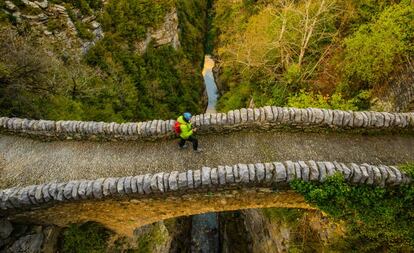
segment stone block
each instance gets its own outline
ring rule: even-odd
[[[218,185],[219,183],[218,173],[217,168],[212,168],[211,171],[211,181],[212,185]]]
[[[201,179],[201,170],[194,170],[193,173],[194,187],[195,189],[200,188],[201,184],[202,184]]]
[[[211,115],[210,113],[207,113],[203,114],[203,125],[207,126],[210,125],[211,121]]]
[[[336,172],[338,172],[343,176],[345,176],[342,166],[336,161],[334,161],[333,164],[335,168],[334,168]]]
[[[397,181],[397,177],[393,170],[390,167],[386,166],[380,166],[383,168],[387,170],[387,174],[388,174],[386,182],[386,185],[392,185],[390,186],[396,185]]]
[[[113,185],[115,184],[115,179],[113,178],[106,178],[103,183],[102,188],[103,197],[104,196],[109,196],[111,193],[110,188],[110,184]]]
[[[369,178],[369,176],[368,171],[366,167],[362,165],[358,166],[360,167],[362,174],[362,178],[360,182],[361,183],[366,183]]]
[[[219,125],[222,125],[223,124],[222,113],[217,113],[216,118],[217,123],[215,124]]]
[[[275,169],[272,163],[264,163],[265,169],[265,183],[271,183],[273,181],[273,177],[275,172]]]
[[[357,184],[361,183],[363,177],[362,172],[360,168],[357,164],[353,163],[350,163],[350,168],[352,171],[352,176],[353,174],[351,181],[352,183]]]
[[[256,108],[254,108],[254,121],[259,121],[261,116],[261,114],[260,116],[261,112],[260,109]]]
[[[56,183],[51,183],[49,186],[48,190],[49,192],[49,196],[53,199],[51,200],[56,200],[57,198],[58,191],[57,190],[57,185]],[[35,186],[29,186],[29,188],[32,188]],[[29,190],[30,193],[30,189]],[[33,204],[35,204],[34,202]]]
[[[278,107],[274,106],[273,106],[272,105],[271,110],[272,108],[273,120],[271,120],[275,122],[278,121],[278,115],[279,117],[278,113],[279,115]]]
[[[254,110],[250,108],[248,108],[247,111],[247,116],[248,122],[253,122],[254,120]]]
[[[344,112],[339,110],[334,110],[333,113],[333,125],[338,126],[336,127],[341,127],[343,126]]]
[[[374,174],[374,184],[380,186],[385,186],[385,180],[382,180],[382,176],[381,172],[377,166],[371,165],[372,170]]]
[[[325,116],[324,111],[320,110],[322,109],[312,108],[312,116],[311,116],[313,120],[314,123],[317,124],[322,124],[324,122],[324,118]]]
[[[163,177],[162,179],[164,187],[164,191],[166,192],[170,191],[169,186],[168,187],[169,181],[170,173],[163,173]]]
[[[183,190],[188,188],[187,173],[188,172],[182,172],[178,174],[178,186],[179,190]]]
[[[328,178],[329,177],[330,177],[334,175],[336,171],[335,166],[332,162],[324,162]]]
[[[174,172],[170,172],[170,174],[168,182],[169,189],[172,191],[177,191],[178,189],[178,176],[179,172],[177,171],[172,171]]]
[[[226,175],[224,166],[218,166],[218,174],[219,184],[221,185],[225,185],[226,183]]]
[[[294,162],[295,170],[295,174],[297,179],[301,179],[302,177],[302,169],[299,163],[298,162]]]
[[[330,125],[329,126],[333,125],[333,110],[327,109],[322,109],[324,115],[324,119],[323,123],[326,125]]]
[[[233,165],[235,166],[231,166],[233,167],[233,171],[234,179],[235,183],[240,183],[240,176],[239,169],[237,165]]]
[[[371,120],[367,112],[361,112],[363,117],[363,127],[365,128],[369,127],[370,123],[370,119]]]
[[[381,182],[380,184],[381,186],[385,186],[387,180],[389,175],[387,170],[385,166],[383,165],[379,165],[378,168],[381,174]]]
[[[260,117],[259,121],[262,122],[266,121],[266,116],[264,108],[259,108],[260,112]]]
[[[64,192],[66,184],[67,183],[60,183],[58,184],[57,185],[57,196],[56,200],[59,201],[65,201]]]
[[[18,201],[21,205],[26,206],[30,206],[31,204],[31,202],[28,193],[29,188],[27,187],[23,187],[25,188],[21,188],[18,195]],[[51,198],[47,200],[47,202],[51,200]],[[1,201],[1,197],[0,195],[0,199]]]
[[[201,172],[201,178],[202,186],[205,187],[209,187],[211,184],[211,180],[210,176],[211,172],[211,168],[209,167],[202,167]]]
[[[293,112],[292,113],[291,117],[296,124],[299,125],[302,123],[302,110],[300,109],[295,108],[291,108],[289,109]]]
[[[340,163],[341,167],[342,167],[345,180],[350,181],[353,175],[353,170],[349,168],[346,164],[342,163]]]
[[[287,180],[287,172],[286,168],[283,163],[277,162],[274,163],[275,171],[275,178],[274,176],[273,181],[277,183],[282,182],[286,182]]]
[[[212,113],[211,116],[211,122],[210,120],[211,124],[212,125],[217,125],[217,114],[216,113]]]
[[[274,120],[274,116],[273,114],[272,107],[270,106],[266,106],[263,108],[265,113],[265,117],[266,121],[270,121],[269,122]]]
[[[262,183],[264,181],[265,177],[265,168],[264,164],[260,163],[256,163],[255,166],[256,171],[255,169],[256,178],[258,183]]]
[[[319,177],[320,175],[318,167],[315,161],[311,160],[306,163],[309,165],[310,171],[310,175],[309,180],[312,181],[319,181]]]
[[[21,208],[21,204],[18,200],[18,199],[20,188],[16,187],[14,188],[12,188],[12,190],[8,196],[8,200],[7,201],[15,208]],[[44,203],[44,200],[43,201]]]
[[[240,124],[241,122],[241,115],[240,110],[234,110],[234,123],[236,124]]]
[[[249,182],[252,183],[256,182],[256,179],[255,168],[254,164],[248,164],[249,176]]]
[[[229,124],[227,114],[225,113],[220,114],[222,115],[222,123],[223,125],[228,124]]]
[[[246,123],[248,120],[248,113],[246,108],[242,108],[241,110],[240,108],[240,113],[241,123]]]
[[[343,119],[342,126],[345,127],[353,127],[353,115],[352,111],[343,111]]]
[[[85,180],[81,180],[83,181],[80,181],[77,194],[78,195],[80,199],[87,199],[86,192],[87,192],[88,182],[90,181]]]
[[[118,178],[116,186],[116,190],[115,194],[124,195],[125,193],[124,187],[125,177],[120,177],[122,178]]]
[[[402,175],[400,171],[395,167],[393,166],[389,166],[389,167],[394,173],[396,177],[396,181],[395,185],[400,185],[402,182]]]
[[[79,197],[78,193],[78,189],[80,184],[80,181],[76,180],[75,182],[74,180],[74,185],[72,189],[72,198],[73,200],[77,200],[81,198]]]
[[[362,164],[361,167],[364,167],[366,169],[368,176],[368,177],[365,183],[369,185],[373,185],[374,183],[374,173],[372,168],[371,165],[370,165],[366,163]]]
[[[239,164],[236,166],[238,166],[240,182],[244,184],[250,183],[249,182],[249,169],[247,165],[245,164]]]
[[[144,191],[144,175],[139,175],[134,177],[134,182],[136,179],[136,183],[137,193],[142,194],[146,193]]]
[[[303,161],[299,161],[298,163],[301,168],[301,179],[306,182],[310,180],[310,169],[308,165]]]
[[[290,182],[296,178],[295,169],[294,163],[291,161],[286,161],[285,163],[287,171],[287,182]]]
[[[324,182],[326,179],[328,177],[326,168],[324,162],[317,162],[319,173],[319,180],[320,182]]]
[[[358,128],[362,127],[364,122],[364,118],[362,112],[353,112],[353,126]]]
[[[150,174],[145,174],[143,180],[143,190],[144,194],[151,194],[152,192],[151,187],[151,183],[152,175]]]
[[[226,178],[226,183],[229,184],[234,184],[235,180],[233,169],[231,166],[225,166]]]
[[[72,200],[72,192],[73,190],[76,186],[75,181],[69,181],[66,185],[63,192],[64,198],[68,200]],[[43,203],[39,201],[36,195],[36,201],[37,199],[38,203]],[[38,186],[37,191],[39,191],[40,186],[39,188]],[[38,195],[41,196],[41,193]],[[77,192],[77,189],[76,190]]]
[[[49,193],[49,188],[51,184],[46,184],[42,185],[42,195],[45,202],[48,202],[52,200],[52,196]]]
[[[163,174],[161,173],[156,173],[151,176],[150,186],[152,194],[153,193],[165,192],[164,191]],[[159,188],[159,186],[158,181],[161,180],[161,188]]]
[[[234,112],[235,111],[229,111],[227,114],[227,124],[233,124],[235,123]]]
[[[127,177],[125,177],[124,186],[124,190],[126,194],[131,194],[132,192],[132,186],[131,182],[133,177],[131,176]],[[135,186],[136,188],[136,185]]]
[[[86,190],[86,198],[88,199],[92,199],[94,197],[93,194],[93,186],[94,182],[95,181],[92,180],[88,181],[88,182]]]
[[[188,170],[187,173],[188,187],[189,189],[193,189],[194,187],[193,171],[192,170]]]
[[[37,205],[37,202],[35,198],[36,187],[37,187],[36,185],[32,185],[27,187],[28,189],[28,196],[31,203],[31,204],[36,205]],[[57,191],[55,195],[56,197],[57,195]],[[56,198],[57,197],[53,198],[56,199]],[[0,199],[1,201],[1,197]]]

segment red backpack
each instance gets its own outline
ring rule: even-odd
[[[174,127],[173,125],[173,130],[177,136],[180,135],[181,131],[180,125],[182,125],[177,121],[176,120]]]

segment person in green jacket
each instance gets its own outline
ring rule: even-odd
[[[188,141],[192,142],[193,148],[194,151],[199,152],[202,150],[198,147],[198,141],[193,135],[193,133],[198,129],[194,128],[194,130],[190,121],[192,117],[191,113],[187,112],[184,113],[179,117],[178,117],[177,121],[179,124],[180,130],[179,139],[180,137],[179,146],[182,150],[183,149],[187,147],[186,142]]]

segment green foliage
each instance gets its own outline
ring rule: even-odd
[[[218,33],[214,36],[217,46],[216,53],[220,60],[221,71],[220,76],[222,97],[220,103],[219,110],[235,107],[234,98],[238,97],[237,106],[248,106],[253,99],[255,106],[272,104],[285,105],[287,101],[287,94],[291,92],[297,92],[307,86],[307,82],[312,78],[327,45],[333,41],[337,29],[335,25],[341,14],[336,11],[337,1],[303,1],[243,1],[236,3],[230,1],[220,0],[214,3],[215,17],[212,28]],[[246,94],[240,93],[238,86],[249,85],[248,89],[256,94]],[[229,77],[227,73],[233,74]]]
[[[300,209],[296,209],[276,208],[264,208],[266,209],[262,209],[263,214],[270,220],[273,221],[279,221],[293,226],[297,226],[298,221],[303,217],[304,213],[304,211]]]
[[[88,29],[87,25],[82,22],[83,21],[78,20],[78,18],[75,12],[67,5],[67,11],[69,16],[73,22],[80,38],[88,40],[92,40],[94,36],[92,32]]]
[[[414,163],[406,163],[408,164],[404,164],[400,166],[399,165],[399,169],[407,173],[407,175],[408,175],[412,178],[414,178]]]
[[[165,243],[166,237],[167,235],[168,237],[168,231],[162,229],[161,224],[157,223],[153,225],[152,224],[150,230],[139,237],[137,241],[137,248],[138,249],[133,252],[140,253],[145,253],[154,252],[156,246],[161,245]]]
[[[350,252],[410,252],[414,250],[414,227],[412,226],[414,219],[414,186],[412,185],[393,188],[382,188],[365,185],[353,186],[346,183],[342,175],[336,174],[320,184],[300,181],[295,181],[290,184],[292,188],[303,195],[307,201],[318,206],[323,211],[336,218],[346,221],[347,227],[347,236],[345,241],[338,242],[335,247],[340,250]]]
[[[105,38],[100,41],[87,53],[85,60],[89,65],[98,67],[107,73],[113,79],[126,78],[132,82],[137,92],[137,96],[135,101],[134,118],[142,120],[156,118],[172,118],[184,111],[201,112],[202,79],[200,66],[203,59],[203,47],[199,48],[193,46],[199,44],[203,39],[201,22],[204,18],[198,19],[196,17],[202,9],[204,5],[193,4],[193,1],[181,1],[177,3],[179,9],[180,25],[183,29],[192,28],[191,32],[182,33],[181,40],[195,36],[191,41],[183,42],[183,49],[176,50],[167,45],[156,48],[150,43],[144,55],[136,51],[136,40],[144,38],[149,27],[156,27],[170,10],[173,2],[168,0],[158,2],[146,1],[111,1],[105,8],[102,18],[103,25],[106,32]],[[130,25],[131,21],[135,24]]]
[[[404,0],[399,4],[395,4],[389,7],[379,15],[378,19],[369,24],[360,26],[357,32],[345,40],[345,54],[344,67],[346,80],[353,84],[351,88],[356,89],[372,87],[380,83],[388,77],[395,67],[395,65],[404,61],[406,56],[413,55],[414,23],[414,7],[410,1]]]
[[[295,95],[289,97],[287,105],[291,107],[303,108],[307,108],[311,107],[316,108],[335,109],[342,110],[357,110],[359,109],[358,105],[362,103],[360,102],[369,98],[369,93],[365,92],[361,92],[358,96],[348,100],[344,99],[340,93],[335,93],[331,96],[324,96],[320,94],[315,94],[312,92],[306,92],[305,90],[301,90],[300,92]]]
[[[92,253],[105,252],[107,245],[107,241],[111,233],[111,232],[100,225],[96,223],[90,222],[81,225],[75,224],[71,225],[66,229],[63,232],[60,239],[60,252],[67,253]]]
[[[206,39],[207,18],[207,14],[208,0],[201,0],[197,1],[189,0],[177,0],[176,6],[177,6],[180,34],[180,43],[183,48],[185,55],[196,67],[201,66],[204,60],[204,46]]]
[[[223,110],[236,107],[244,107],[252,105],[252,100],[255,106],[270,105],[277,105],[320,106],[329,108],[368,109],[370,105],[367,98],[361,98],[360,94],[368,90],[378,90],[401,65],[407,65],[407,59],[413,57],[414,26],[413,5],[409,0],[397,1],[389,0],[305,1],[240,1],[236,3],[232,1],[218,0],[214,2],[214,20],[210,36],[216,47],[214,54],[219,58],[220,66],[219,78],[221,96],[218,109]],[[308,90],[311,94],[304,96],[300,90]],[[314,27],[309,29],[312,20],[316,22]],[[248,89],[250,93],[240,92]]]
[[[47,29],[52,32],[55,31],[59,31],[65,28],[65,24],[64,21],[58,18],[53,19],[49,18],[47,24]]]
[[[127,0],[121,0],[117,1],[110,1],[105,6],[101,19],[102,24],[105,32],[109,32],[118,34],[126,39],[144,39],[148,28],[152,27],[156,28],[163,20],[168,11],[172,8],[172,0],[160,0],[162,1],[144,0],[133,1]]]

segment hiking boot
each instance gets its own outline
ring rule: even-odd
[[[188,145],[187,144],[183,145],[181,148],[181,146],[178,148],[183,149],[189,148],[188,147]]]
[[[203,152],[203,149],[201,148],[196,149],[198,150],[194,150],[194,152],[199,153]]]

